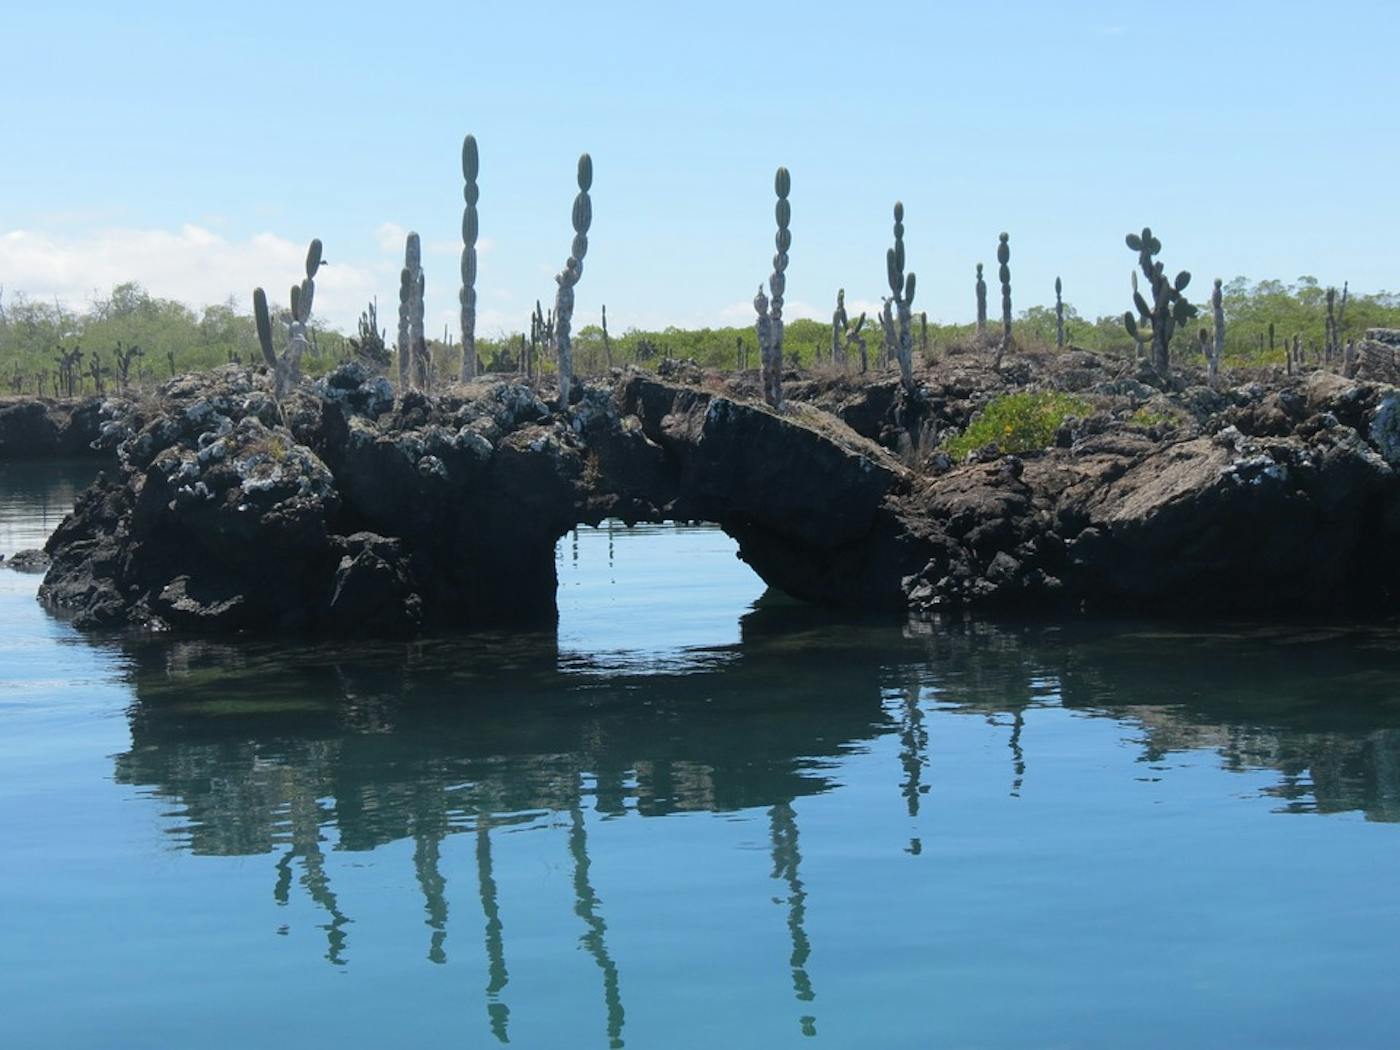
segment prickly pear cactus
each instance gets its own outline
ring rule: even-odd
[[[1190,282],[1191,274],[1183,269],[1173,281],[1167,278],[1163,264],[1155,259],[1161,248],[1161,243],[1146,226],[1140,234],[1127,234],[1126,239],[1127,246],[1138,253],[1139,266],[1154,297],[1150,306],[1142,294],[1135,290],[1133,299],[1141,325],[1130,310],[1124,316],[1125,327],[1134,339],[1150,338],[1153,350],[1153,367],[1163,376],[1168,375],[1170,362],[1169,351],[1171,338],[1177,326],[1195,317],[1198,311],[1182,294]]]
[[[891,292],[890,303],[897,318],[897,330],[894,347],[901,373],[901,381],[907,392],[913,393],[915,389],[912,370],[912,316],[910,307],[915,293],[915,273],[905,274],[904,223],[904,208],[902,202],[896,201],[893,211],[894,219],[894,244],[887,252],[887,279]]]
[[[462,223],[463,249],[461,259],[460,323],[463,351],[460,375],[462,383],[474,378],[476,374],[477,354],[475,341],[477,256],[476,247],[479,230],[477,206],[479,195],[477,180],[479,169],[479,158],[476,140],[470,133],[464,139],[462,153],[465,204]]]
[[[863,375],[868,369],[868,359],[866,339],[861,334],[867,319],[866,313],[862,312],[850,329],[846,337],[847,345],[854,345],[858,348],[860,363],[860,371]]]
[[[300,284],[292,286],[290,290],[291,307],[286,319],[287,345],[280,357],[275,351],[272,338],[272,324],[265,292],[261,287],[254,289],[253,299],[255,325],[262,354],[274,376],[274,394],[279,403],[300,379],[300,360],[308,347],[307,328],[311,315],[315,291],[314,278],[324,262],[322,255],[322,241],[314,238],[310,243],[305,265],[305,275]]]
[[[574,233],[570,254],[563,270],[556,278],[558,286],[554,314],[554,338],[557,352],[560,400],[561,410],[567,411],[573,375],[571,337],[571,325],[574,306],[574,289],[581,276],[584,258],[588,247],[587,234],[591,225],[592,215],[591,199],[589,195],[593,176],[591,157],[586,152],[579,157],[576,180],[579,188],[572,209],[572,218]]]
[[[791,212],[789,198],[791,185],[790,174],[785,167],[779,167],[775,174],[774,186],[776,198],[775,210],[776,228],[773,270],[768,282],[771,299],[765,295],[761,285],[754,300],[757,315],[756,328],[760,349],[762,382],[766,403],[775,408],[782,408],[782,349],[784,328],[782,314],[785,291],[785,274],[791,242],[790,224]]]

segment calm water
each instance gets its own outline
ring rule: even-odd
[[[771,599],[714,529],[583,530],[560,543],[561,623],[557,636],[451,638],[369,647],[82,638],[33,603],[37,578],[0,570],[0,1047],[474,1046],[575,1047],[1394,1046],[1400,1026],[1400,634],[1393,629],[1223,632],[1107,624],[927,630],[837,619]],[[39,543],[71,496],[73,475],[0,467],[0,553]]]

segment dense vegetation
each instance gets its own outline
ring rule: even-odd
[[[81,312],[14,294],[0,303],[0,391],[54,394],[60,349],[82,348],[84,357],[77,367],[81,391],[92,393],[97,388],[91,369],[96,357],[107,390],[117,386],[115,352],[119,344],[142,349],[130,366],[130,381],[149,385],[175,373],[209,368],[233,361],[261,361],[252,315],[239,312],[230,302],[194,310],[180,303],[151,296],[137,284],[127,282]],[[1292,284],[1275,281],[1252,283],[1242,277],[1225,284],[1226,358],[1238,362],[1282,362],[1286,342],[1300,336],[1303,347],[1324,343],[1325,289],[1312,277],[1302,277]],[[575,368],[582,374],[597,373],[611,363],[652,367],[665,358],[688,359],[712,368],[758,367],[757,343],[752,326],[614,333],[605,344],[601,326],[584,325],[574,335]],[[1064,304],[1069,344],[1089,350],[1128,353],[1133,349],[1119,314],[1088,321],[1068,303]],[[1369,327],[1400,327],[1400,294],[1350,294],[1343,319],[1342,340],[1359,336]],[[784,349],[788,358],[807,366],[830,359],[831,327],[820,321],[794,320],[786,326]],[[314,375],[352,354],[351,339],[342,332],[312,323],[312,346],[302,366]],[[1056,318],[1053,307],[1036,305],[1018,313],[1013,337],[1022,347],[1054,347]],[[514,334],[477,340],[479,357],[488,370],[513,371],[525,339]],[[973,341],[974,324],[927,324],[928,353]],[[458,347],[433,342],[438,375],[455,375]],[[881,356],[879,326],[866,324],[872,364]],[[1174,352],[1194,356],[1194,339],[1180,339]],[[547,372],[553,368],[546,353],[539,365]]]
[[[959,462],[970,452],[988,445],[995,445],[1003,453],[1019,453],[1042,449],[1050,445],[1058,428],[1071,416],[1083,417],[1093,410],[1090,402],[1059,392],[1020,392],[1003,395],[992,400],[963,432],[945,444],[946,450]]]

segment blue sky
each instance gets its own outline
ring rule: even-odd
[[[295,280],[306,240],[320,235],[333,266],[319,283],[318,308],[327,320],[348,327],[369,294],[393,301],[406,228],[424,236],[429,312],[438,329],[455,316],[462,134],[473,131],[481,148],[481,330],[519,329],[536,297],[550,299],[569,246],[575,157],[586,149],[595,159],[594,224],[575,316],[587,324],[606,302],[612,327],[750,322],[752,294],[771,266],[773,168],[793,172],[789,315],[829,317],[837,286],[860,304],[879,301],[894,199],[905,201],[909,267],[919,274],[917,306],[939,320],[970,320],[974,263],[992,263],[998,231],[1010,231],[1016,307],[1051,301],[1057,273],[1069,302],[1088,315],[1124,310],[1132,258],[1122,234],[1150,223],[1162,239],[1168,269],[1192,269],[1198,294],[1213,275],[1317,279],[1363,290],[1397,289],[1400,9],[1388,3],[924,3],[487,4],[422,2],[395,5],[238,3],[208,13],[191,4],[32,4],[6,13],[0,63],[7,146],[0,174],[0,286],[77,303],[121,279],[139,279],[155,293],[199,304],[233,295],[246,307],[255,283],[277,293]]]

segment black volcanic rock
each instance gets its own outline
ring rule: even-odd
[[[555,615],[555,543],[569,528],[614,516],[627,521],[702,520],[719,523],[762,579],[795,596],[822,604],[931,613],[952,609],[1109,608],[1192,615],[1209,610],[1300,613],[1351,608],[1390,610],[1400,599],[1400,390],[1321,373],[1295,378],[1268,374],[1231,389],[1211,389],[1188,371],[1150,385],[1113,359],[1079,353],[1044,359],[1028,356],[1001,372],[973,354],[922,374],[913,393],[882,377],[817,376],[795,384],[781,413],[732,393],[745,385],[684,370],[686,384],[628,370],[603,387],[583,384],[566,413],[548,407],[540,391],[507,377],[394,400],[386,381],[350,364],[274,403],[260,376],[236,367],[171,381],[147,410],[112,401],[89,413],[118,464],[85,493],[47,545],[53,559],[40,598],[85,626],[132,624],[214,633],[266,630],[399,634],[437,625],[551,624]],[[1048,449],[1009,456],[994,442],[963,464],[929,445],[932,436],[965,427],[983,404],[1020,383],[1081,391],[1093,410],[1062,423]],[[30,442],[56,441],[49,416],[26,408],[9,425]]]

